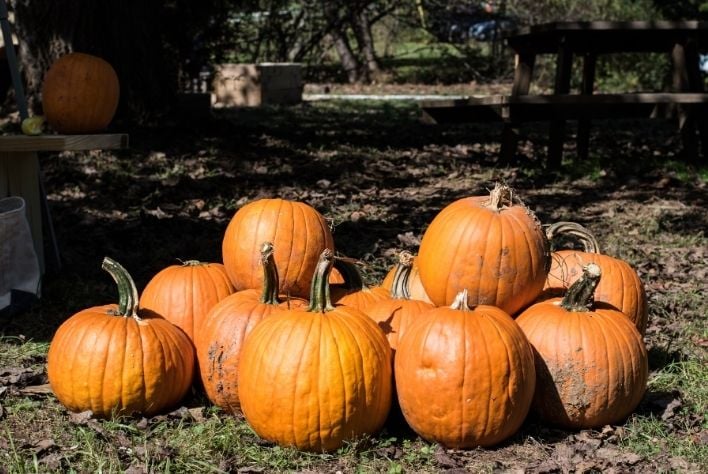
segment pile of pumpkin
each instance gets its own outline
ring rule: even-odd
[[[137,413],[150,416],[178,404],[192,386],[202,387],[210,400],[231,414],[241,412],[258,436],[278,444],[316,452],[335,450],[348,440],[378,431],[394,406],[421,437],[456,449],[495,445],[516,433],[531,409],[542,422],[571,429],[598,427],[622,421],[636,408],[645,390],[648,368],[642,337],[647,317],[646,295],[636,272],[624,261],[599,253],[597,242],[583,226],[562,222],[543,228],[533,213],[505,185],[497,185],[488,195],[463,198],[446,206],[428,226],[416,257],[404,252],[379,287],[366,287],[353,260],[335,256],[331,232],[324,218],[308,204],[278,199],[262,199],[240,207],[227,227],[223,242],[223,264],[190,261],[163,269],[148,282],[140,298],[131,276],[117,262],[106,258],[103,265],[119,286],[119,304],[86,309],[69,318],[57,331],[48,354],[48,374],[55,396],[71,411],[91,410],[96,416]],[[559,235],[576,237],[586,249],[550,251],[549,243]]]

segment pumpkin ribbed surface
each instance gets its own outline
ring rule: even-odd
[[[195,332],[203,323],[207,313],[214,305],[232,293],[234,289],[222,264],[214,263],[203,263],[195,261],[188,261],[181,265],[172,265],[158,272],[147,284],[140,298],[140,306],[142,311],[152,311],[166,319],[182,329],[193,342],[195,339]]]
[[[498,308],[489,306],[478,306],[472,310],[459,310],[448,307],[436,308],[425,313],[413,324],[399,341],[395,359],[395,376],[399,403],[407,423],[423,438],[453,448],[469,448],[497,444],[515,433],[527,415],[534,392],[535,378],[533,355],[529,344],[522,332],[510,316]]]
[[[236,289],[260,289],[262,284],[258,252],[260,245],[265,241],[271,242],[275,249],[275,260],[280,276],[280,293],[301,297],[308,297],[310,283],[320,254],[325,248],[334,249],[333,238],[325,220],[315,209],[304,203],[279,199],[262,199],[245,205],[236,212],[226,229],[222,245],[223,261],[229,276]]]
[[[525,310],[516,320],[535,349],[537,385],[533,408],[544,421],[563,427],[579,429],[594,428],[623,421],[636,407],[644,395],[648,374],[648,358],[641,336],[635,326],[623,313],[603,303],[593,303],[593,293],[601,272],[599,265],[589,264],[584,268],[582,277],[569,288],[563,300],[553,299],[538,303]]]
[[[109,125],[115,114],[119,100],[119,80],[113,67],[104,59],[84,53],[70,53],[60,57],[51,65],[44,78],[42,86],[42,101],[43,111],[48,123],[59,133],[90,133],[103,130]]]
[[[544,421],[563,427],[579,429],[594,428],[622,421],[635,409],[643,396],[648,374],[647,355],[638,331],[622,313],[613,309],[596,309],[590,313],[570,312],[551,302],[542,302],[529,308],[516,319],[537,352],[537,366],[538,382],[533,407]]]
[[[311,290],[310,303],[305,311],[290,310],[283,314],[265,319],[255,327],[243,345],[238,372],[241,407],[246,420],[259,436],[282,445],[315,452],[332,451],[342,446],[345,441],[378,431],[383,425],[390,411],[392,393],[391,352],[385,337],[376,324],[360,311],[346,306],[331,306],[328,279],[334,253],[325,249],[319,259]]]
[[[110,417],[114,412],[124,414],[140,413],[146,416],[156,414],[176,404],[184,397],[192,383],[194,359],[194,350],[188,337],[165,320],[157,318],[147,318],[140,320],[110,314],[117,309],[117,305],[107,305],[83,310],[63,323],[53,338],[48,355],[47,366],[49,380],[52,389],[60,402],[70,410],[77,412],[90,410],[98,417]]]
[[[436,306],[450,305],[461,290],[466,289],[469,293],[469,305],[493,305],[513,314],[536,299],[542,290],[550,262],[547,242],[540,225],[529,209],[520,204],[512,204],[510,198],[506,200],[487,196],[463,198],[445,207],[432,221],[424,234],[417,259],[422,283],[428,296]]]

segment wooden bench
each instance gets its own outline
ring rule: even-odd
[[[636,117],[669,118],[671,109],[676,105],[696,107],[708,107],[708,93],[629,93],[622,94],[568,95],[530,95],[518,96],[496,95],[480,98],[427,100],[420,103],[425,122],[433,123],[496,122],[521,122],[544,121],[560,118],[570,120],[593,119],[605,119],[621,117]],[[662,113],[663,108],[667,113]]]

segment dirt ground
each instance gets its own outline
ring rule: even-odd
[[[231,216],[244,203],[267,196],[306,201],[331,221],[338,252],[361,260],[367,281],[378,282],[402,248],[415,252],[428,222],[448,203],[463,196],[484,193],[500,180],[510,184],[544,224],[562,220],[578,221],[595,233],[605,253],[626,259],[636,268],[647,289],[651,313],[646,339],[654,376],[688,359],[705,363],[708,340],[705,325],[708,272],[708,192],[705,166],[698,172],[681,162],[679,135],[672,123],[628,120],[597,123],[593,129],[589,163],[565,161],[561,169],[544,169],[546,129],[541,125],[525,127],[518,164],[498,165],[500,127],[495,124],[437,126],[420,123],[418,108],[412,104],[323,102],[287,108],[215,111],[212,116],[166,120],[158,126],[117,130],[130,133],[130,150],[43,154],[41,162],[62,264],[58,270],[49,248],[43,298],[27,312],[0,320],[5,350],[20,347],[24,341],[47,342],[60,323],[78,310],[116,300],[112,280],[100,270],[102,256],[111,256],[130,270],[140,289],[158,270],[179,260],[220,261],[222,235]],[[541,425],[530,419],[516,436],[496,449],[455,452],[432,446],[425,464],[403,464],[407,471],[614,472],[705,472],[708,420],[696,411],[706,403],[688,395],[686,383],[655,383],[647,393],[632,422],[574,434]],[[48,455],[71,460],[61,435],[49,437],[43,423],[56,418],[69,419],[50,395],[26,390],[46,383],[42,354],[0,358],[0,433],[10,433],[17,456],[39,459],[39,471],[68,468],[65,460],[51,465]],[[6,407],[29,396],[46,415],[28,423]],[[662,435],[650,434],[643,444],[632,436],[637,424],[648,421],[659,423]],[[404,447],[373,444],[374,455],[393,460],[405,460]],[[315,462],[313,471],[356,470],[331,458]],[[223,471],[242,471],[245,464],[232,460],[213,469]],[[672,447],[677,441],[697,448],[691,455]],[[572,139],[565,148],[568,159],[575,154]],[[124,469],[134,465],[129,457],[120,458]],[[199,408],[198,398],[184,403],[191,409]],[[8,442],[0,439],[0,451],[10,449]],[[313,92],[324,90],[322,85],[309,88]]]

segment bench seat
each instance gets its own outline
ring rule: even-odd
[[[559,95],[523,95],[517,96],[497,95],[448,100],[444,99],[422,101],[420,105],[422,110],[424,120],[433,123],[492,122],[522,122],[545,121],[556,119],[578,120],[583,119],[601,119],[625,117],[665,117],[675,103],[693,107],[703,106],[708,107],[708,93],[627,93],[629,94]]]

